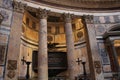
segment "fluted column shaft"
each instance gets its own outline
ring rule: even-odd
[[[40,21],[39,36],[39,41],[38,56],[38,80],[48,80],[48,60],[47,45],[47,11],[45,10],[39,10],[39,16],[40,14],[39,18],[40,16]]]
[[[75,69],[74,68],[75,64],[74,51],[74,39],[73,41],[74,37],[73,39],[72,29],[71,16],[70,14],[66,14],[64,15],[65,23],[65,30],[66,38],[67,52],[68,66],[69,77],[68,75],[69,80],[74,80],[75,78]]]

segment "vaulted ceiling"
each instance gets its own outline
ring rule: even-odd
[[[61,7],[73,9],[82,9],[87,10],[85,9],[94,10],[115,10],[120,9],[120,0],[33,0],[31,1],[36,1],[38,4],[38,2],[41,3],[54,6],[59,7]]]

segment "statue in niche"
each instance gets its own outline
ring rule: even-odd
[[[0,46],[0,65],[3,65],[4,64],[5,54],[5,46],[1,45]]]

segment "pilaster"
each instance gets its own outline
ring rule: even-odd
[[[89,63],[90,71],[90,75],[92,79],[93,80],[104,80],[104,78],[102,70],[102,66],[99,53],[97,43],[95,32],[95,30],[93,20],[93,16],[91,15],[83,15],[83,23],[87,25],[85,25],[86,31],[86,37],[87,35],[86,40],[87,38],[86,42],[87,40],[88,56],[89,61],[90,65]]]
[[[22,25],[22,21],[24,9],[26,5],[20,2],[18,2],[14,0],[13,3],[13,9],[14,9],[13,13],[13,17],[11,25],[11,31],[10,33],[8,46],[7,59],[6,65],[5,78],[4,80],[18,80],[18,72],[19,66],[18,68],[19,60],[20,50],[21,38],[20,40],[21,36],[21,32],[23,31],[21,31],[22,27],[21,29]]]

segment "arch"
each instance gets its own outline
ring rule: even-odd
[[[107,29],[103,36],[105,38],[107,38],[109,36],[120,36],[120,24],[115,24],[117,25],[114,25]]]
[[[109,32],[120,31],[120,24],[116,24],[118,25],[114,25],[107,30],[107,32]]]

